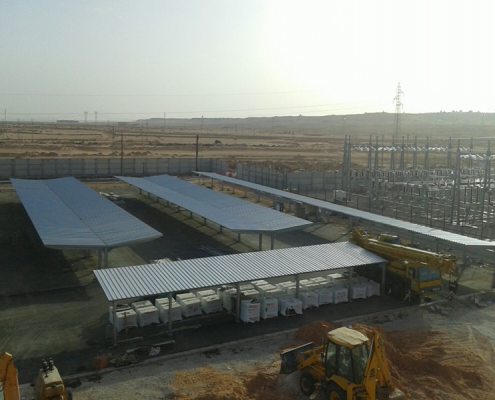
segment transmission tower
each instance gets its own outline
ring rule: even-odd
[[[394,98],[395,106],[395,127],[394,134],[395,138],[394,142],[398,144],[398,139],[399,137],[401,124],[400,123],[400,117],[402,113],[403,109],[403,104],[401,101],[402,95],[404,94],[399,83],[397,89],[396,95]]]

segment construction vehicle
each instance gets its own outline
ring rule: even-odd
[[[362,228],[353,231],[350,241],[355,244],[389,261],[386,268],[386,292],[391,291],[393,296],[402,300],[408,295],[413,296],[427,295],[433,292],[441,290],[442,286],[442,274],[449,274],[449,280],[455,279],[457,275],[456,257],[449,254],[442,254],[402,245],[399,236],[383,234],[375,238],[366,233]],[[362,274],[371,279],[380,281],[380,271],[371,267],[365,270]]]
[[[39,371],[34,389],[34,400],[72,400],[72,393],[66,389],[58,370],[54,364],[52,358],[47,362],[43,360],[42,367]],[[3,353],[0,357],[0,391],[3,395],[3,400],[21,400],[18,379],[18,372],[14,364],[14,359],[12,355],[8,353]]]
[[[12,355],[8,353],[3,353],[0,357],[0,390],[3,394],[3,400],[21,400],[18,381],[18,373],[15,367],[14,363],[14,359]]]
[[[398,400],[405,399],[404,393],[396,388],[391,378],[382,338],[375,331],[370,339],[358,331],[344,327],[330,331],[327,335],[327,343],[316,347],[311,343],[281,353],[281,374],[289,374],[296,371],[301,371],[300,383],[301,391],[307,396],[314,398],[318,392],[324,390],[329,400]]]

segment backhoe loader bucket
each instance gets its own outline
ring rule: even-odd
[[[315,345],[312,343],[308,343],[306,344],[289,350],[283,351],[285,352],[280,353],[281,359],[281,365],[280,374],[290,374],[297,371],[297,363],[296,359],[299,354],[314,349]]]
[[[378,388],[377,391],[377,399],[380,400],[404,400],[406,399],[405,395],[401,390],[397,389],[391,390],[388,388]]]

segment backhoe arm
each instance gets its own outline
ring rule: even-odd
[[[0,357],[0,377],[1,389],[3,393],[4,400],[20,400],[20,396],[18,378],[18,373],[16,368],[15,368],[13,356],[8,353],[3,353]]]
[[[372,341],[374,348],[374,354],[377,359],[378,373],[377,375],[380,386],[389,388],[394,391],[396,388],[391,378],[389,367],[385,353],[384,343],[382,339],[376,331],[373,336]]]

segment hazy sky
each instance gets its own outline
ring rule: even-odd
[[[348,114],[381,111],[394,112],[393,100],[398,82],[402,83],[404,112],[426,112],[460,110],[494,112],[494,73],[495,3],[491,1],[329,1],[256,1],[162,1],[51,1],[0,0],[0,110],[7,109],[8,119],[74,118],[83,119],[83,112],[88,111],[90,120],[94,120],[94,112],[98,110],[100,120],[130,120],[147,117],[194,117],[242,117],[247,116]],[[19,115],[22,113],[57,114],[53,115]]]

